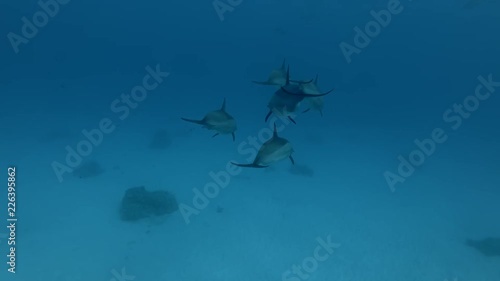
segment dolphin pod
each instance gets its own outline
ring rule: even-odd
[[[331,93],[334,89],[324,92],[320,91],[318,85],[318,75],[313,79],[307,81],[293,80],[290,77],[290,66],[286,67],[286,62],[284,59],[281,67],[276,69],[272,70],[266,81],[251,81],[256,84],[261,85],[279,87],[272,95],[267,105],[268,112],[264,120],[267,122],[272,114],[280,117],[289,119],[292,123],[297,124],[292,116],[297,110],[303,100],[307,100],[309,104],[308,108],[302,112],[306,112],[312,109],[320,112],[323,117],[323,111],[324,102],[323,97]],[[293,165],[295,161],[292,156],[294,150],[291,143],[286,139],[279,136],[276,129],[276,124],[274,124],[274,129],[273,136],[264,143],[260,148],[252,163],[244,164],[232,162],[230,163],[239,167],[254,168],[264,168],[285,159],[289,159]],[[231,134],[234,142],[235,140],[235,132],[237,128],[236,121],[226,110],[226,100],[225,98],[220,109],[208,112],[202,119],[195,119],[181,118],[182,120],[200,125],[204,128],[215,132],[214,137],[220,134]]]
[[[321,93],[317,91],[313,93],[308,93],[304,91],[305,87],[310,84],[315,82],[312,81],[304,82],[291,83],[290,76],[290,71],[288,66],[286,77],[286,81],[284,86],[277,90],[271,98],[268,104],[269,111],[266,116],[265,121],[267,122],[271,114],[275,114],[281,117],[287,118],[295,124],[296,124],[295,120],[291,116],[297,109],[301,101],[307,98],[316,98],[324,96],[330,93],[333,89],[325,93]]]

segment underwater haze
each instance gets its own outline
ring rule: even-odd
[[[0,0],[0,124],[2,131],[0,142],[0,281],[367,281],[500,281],[500,7],[500,0],[262,0],[156,1]]]

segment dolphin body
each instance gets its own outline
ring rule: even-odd
[[[226,100],[225,98],[222,105],[219,110],[212,111],[206,114],[204,118],[200,120],[189,119],[185,118],[181,118],[182,120],[193,123],[201,125],[205,128],[210,130],[217,131],[212,137],[214,137],[220,134],[231,134],[234,142],[235,140],[235,132],[237,129],[236,121],[231,115],[226,112]]]
[[[240,167],[261,168],[267,168],[270,164],[289,158],[293,165],[295,162],[292,155],[294,151],[291,143],[287,140],[278,136],[276,128],[276,124],[274,124],[274,131],[273,136],[262,145],[257,154],[254,160],[251,164],[240,164],[232,162],[232,164]]]
[[[307,112],[312,109],[313,110],[319,111],[321,116],[323,116],[324,100],[323,96],[319,96],[321,95],[321,93],[317,85],[318,80],[318,76],[317,74],[314,80],[308,83],[304,83],[300,84],[300,86],[303,92],[307,94],[311,94],[318,95],[315,97],[310,97],[306,98],[309,104],[309,108],[303,111],[303,113]]]
[[[261,85],[272,85],[281,87],[282,86],[286,84],[286,77],[287,73],[285,65],[285,58],[280,68],[278,69],[274,69],[268,77],[269,78],[265,81],[252,81],[253,83]]]
[[[278,89],[271,98],[268,104],[269,111],[266,116],[265,121],[267,122],[272,113],[282,117],[286,117],[295,124],[296,124],[295,120],[290,115],[295,112],[300,102],[306,98],[315,98],[324,96],[330,93],[333,89],[325,93],[315,93],[313,94],[304,92],[303,86],[313,81],[307,82],[302,82],[290,83],[289,67],[288,66],[285,85]]]

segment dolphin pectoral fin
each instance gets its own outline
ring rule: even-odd
[[[233,143],[235,140],[235,133],[233,131],[232,135]]]
[[[202,120],[198,120],[183,118],[181,118],[182,120],[193,123],[201,125],[205,125],[205,122]]]
[[[309,108],[305,110],[301,113],[305,113],[311,110],[311,108]]]
[[[292,123],[297,124],[295,120],[290,116],[288,116],[288,118]]]
[[[264,166],[252,163],[253,164],[240,164],[232,162],[230,163],[236,166],[251,168],[265,168],[269,166]]]
[[[281,89],[284,93],[291,95],[305,97],[303,98],[308,97],[316,97],[326,95],[324,94],[320,94],[318,95],[314,94],[298,93],[294,93],[290,92],[287,90],[282,86]]]
[[[272,110],[270,110],[266,116],[265,118],[265,122],[267,122],[272,113]]]
[[[267,81],[262,82],[260,81],[252,81],[253,83],[261,85],[275,85],[274,83]]]
[[[291,161],[293,166],[294,164],[295,166],[295,162],[292,156],[290,154],[289,158]]]
[[[335,90],[335,88],[332,89],[326,92],[321,94],[320,96],[322,96],[326,95]]]
[[[212,137],[212,138],[218,136],[219,134],[220,133],[215,133]]]

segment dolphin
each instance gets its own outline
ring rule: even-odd
[[[270,164],[289,158],[293,165],[295,162],[292,155],[294,151],[290,142],[287,140],[278,136],[276,126],[274,123],[274,131],[273,136],[262,145],[257,154],[254,160],[251,164],[241,164],[230,162],[234,165],[242,167],[261,168],[267,168]]]
[[[325,93],[317,93],[313,94],[304,92],[303,87],[304,83],[308,83],[306,82],[296,83],[292,84],[290,80],[289,68],[288,66],[285,85],[278,89],[271,98],[268,104],[269,111],[266,116],[265,121],[267,122],[269,118],[273,113],[279,116],[286,117],[295,124],[296,124],[295,120],[291,116],[296,110],[301,101],[308,97],[315,98],[323,96],[329,94],[333,89]]]
[[[324,100],[323,96],[318,96],[314,97],[309,97],[305,99],[309,102],[309,108],[303,111],[303,113],[307,112],[312,109],[315,110],[319,111],[321,116],[323,116]],[[308,94],[321,95],[321,93],[317,85],[318,80],[318,76],[317,74],[313,82],[307,83],[302,83],[300,86],[303,92]]]
[[[217,132],[211,137],[214,137],[220,134],[231,134],[234,142],[235,140],[235,132],[237,129],[236,120],[229,114],[225,111],[226,105],[226,99],[224,98],[223,104],[219,110],[212,111],[206,114],[204,118],[200,120],[196,120],[184,118],[181,118],[182,120],[193,123],[201,125],[205,128],[212,130]]]
[[[263,85],[270,85],[281,86],[285,85],[286,81],[286,77],[285,58],[280,68],[278,69],[274,69],[268,77],[267,81],[259,82],[261,81],[252,81],[253,83]]]
[[[303,113],[310,111],[312,109],[317,110],[320,114],[321,117],[323,117],[324,100],[322,96],[318,97],[311,97],[307,99],[309,103],[309,108],[303,111]]]

